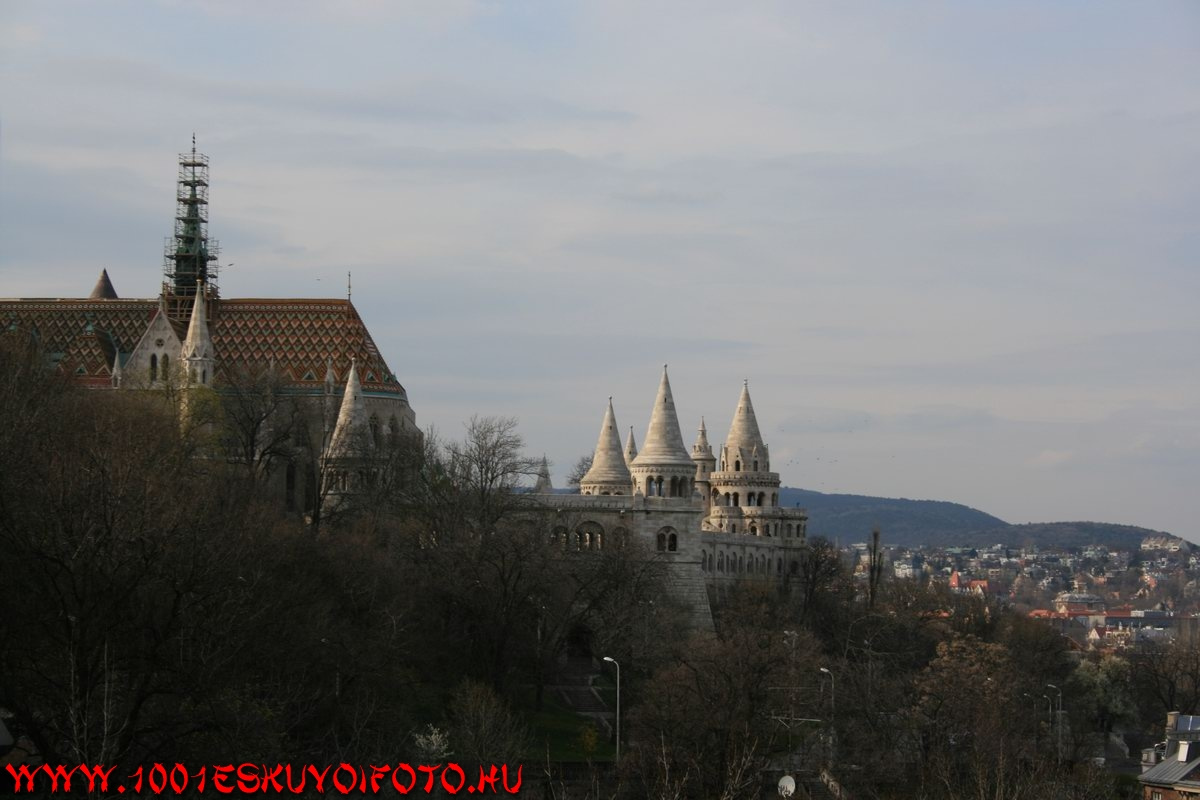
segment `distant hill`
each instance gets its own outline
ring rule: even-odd
[[[780,491],[780,504],[788,507],[801,506],[809,512],[809,536],[820,536],[846,544],[867,541],[874,526],[880,527],[885,544],[904,546],[988,546],[993,544],[1080,547],[1095,544],[1137,550],[1144,537],[1170,535],[1140,527],[1092,522],[1064,522],[1012,525],[996,517],[965,505],[943,501],[889,498],[844,494],[828,494],[783,486]]]

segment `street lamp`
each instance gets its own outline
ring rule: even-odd
[[[832,768],[836,758],[836,683],[834,674],[828,668],[820,667],[819,671],[829,676],[831,683],[831,706],[830,729],[830,767]]]
[[[602,659],[607,662],[613,663],[616,668],[616,755],[615,762],[619,767],[620,755],[620,664],[611,657],[606,656]]]
[[[1062,690],[1054,684],[1046,684],[1047,688],[1054,689],[1057,693],[1057,698],[1058,702],[1056,720],[1055,718],[1057,739],[1057,756],[1061,761],[1062,755]]]

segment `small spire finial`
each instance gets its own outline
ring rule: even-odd
[[[192,137],[192,155],[195,156],[196,152],[196,136],[193,130]]]

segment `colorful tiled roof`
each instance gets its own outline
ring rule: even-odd
[[[219,369],[273,363],[294,387],[321,391],[330,359],[337,383],[344,382],[352,359],[357,359],[363,390],[369,393],[389,393],[408,400],[404,389],[387,365],[353,305],[346,299],[214,299],[209,310],[211,336]],[[157,309],[158,299],[114,300],[68,299],[0,299],[0,332],[23,331],[35,336],[55,364],[82,383],[102,387],[110,378],[113,351],[126,355],[135,347]]]

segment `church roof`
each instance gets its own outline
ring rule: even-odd
[[[212,299],[208,305],[209,331],[219,369],[273,363],[294,388],[320,393],[331,357],[336,379],[344,381],[351,359],[357,359],[362,387],[366,392],[391,394],[407,400],[405,390],[388,367],[353,305],[346,299]],[[0,333],[22,331],[34,335],[53,362],[60,365],[67,352],[80,345],[75,340],[90,331],[105,335],[115,349],[127,354],[134,348],[158,308],[158,298],[146,299],[0,299]],[[80,382],[106,386],[111,359],[106,367],[86,367],[88,374],[76,376]]]
[[[668,377],[666,365],[663,372],[647,432],[642,449],[634,460],[632,465],[641,466],[664,464],[692,464],[691,457],[684,443]]]
[[[103,269],[88,299],[119,299],[110,279],[106,269]]]
[[[604,418],[590,468],[580,481],[581,487],[590,484],[630,484],[632,479],[623,454],[611,399],[610,397]]]
[[[761,435],[746,382],[744,382],[738,405],[735,411],[725,446],[732,451],[739,449],[746,454],[750,454],[757,448],[758,452],[764,456],[767,452],[766,447]]]

